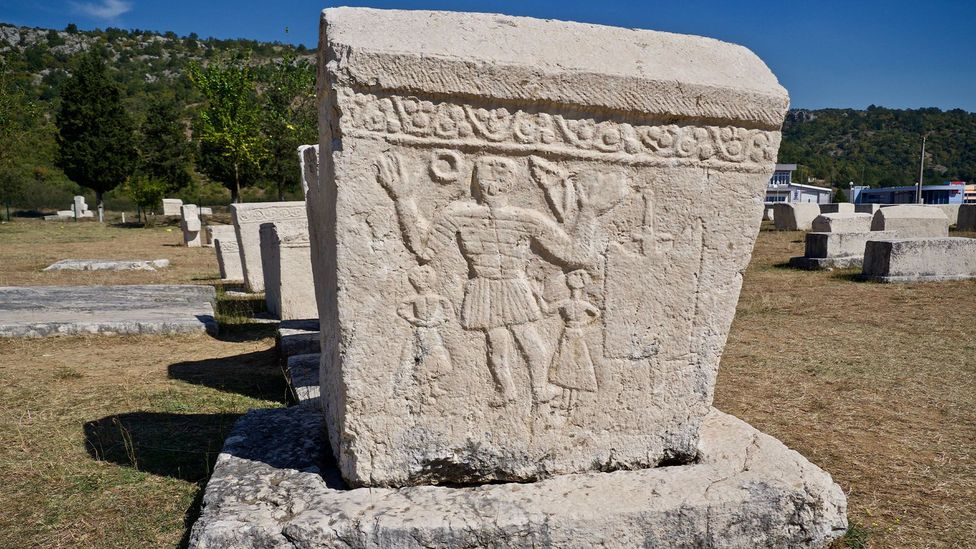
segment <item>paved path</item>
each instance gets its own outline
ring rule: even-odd
[[[165,334],[195,332],[216,333],[217,327],[212,304],[215,298],[214,287],[198,285],[123,285],[119,286],[66,286],[0,287],[0,337],[37,337],[57,335],[92,334]]]

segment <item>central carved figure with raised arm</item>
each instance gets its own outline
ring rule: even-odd
[[[397,155],[388,153],[377,162],[379,182],[392,197],[406,245],[421,265],[432,261],[447,247],[457,244],[468,266],[469,280],[465,283],[460,325],[465,329],[483,331],[486,335],[489,368],[505,403],[515,401],[517,394],[511,371],[513,348],[517,348],[528,367],[534,403],[546,402],[561,393],[560,388],[548,383],[547,372],[551,355],[551,349],[540,337],[534,323],[542,317],[525,269],[535,249],[544,260],[564,268],[575,269],[592,265],[595,216],[584,192],[578,193],[579,215],[569,232],[540,211],[509,205],[508,195],[515,186],[518,168],[514,160],[498,157],[482,157],[475,163],[472,188],[473,200],[456,200],[435,214],[432,224],[420,214],[411,191],[414,186],[408,169]]]

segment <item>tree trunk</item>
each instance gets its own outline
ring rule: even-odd
[[[240,197],[240,186],[239,167],[236,162],[234,165],[235,185],[232,194],[232,203],[239,203]]]
[[[284,201],[284,178],[281,178],[278,182],[277,186],[278,194],[278,200],[280,201]]]

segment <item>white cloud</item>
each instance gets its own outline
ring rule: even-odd
[[[101,0],[101,2],[70,2],[76,12],[98,19],[111,20],[132,10],[132,3],[124,0]]]

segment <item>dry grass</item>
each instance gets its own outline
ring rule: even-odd
[[[736,317],[722,361],[716,393],[716,406],[743,418],[765,432],[774,435],[831,473],[849,494],[850,520],[868,531],[870,547],[976,547],[976,339],[972,314],[976,309],[976,281],[929,284],[887,285],[851,281],[856,271],[814,272],[794,271],[781,267],[791,256],[802,255],[802,233],[762,232],[745,280]]]
[[[60,222],[35,219],[16,219],[12,222],[0,225],[0,286],[131,284],[214,283],[220,278],[213,248],[188,248],[181,245],[182,233],[178,226],[161,226],[146,228],[96,223],[90,220]],[[172,263],[169,267],[155,271],[112,272],[108,271],[84,272],[71,271],[42,272],[43,268],[61,259],[150,259],[169,259]]]
[[[801,233],[762,232],[748,274],[718,379],[716,405],[779,438],[827,470],[849,493],[850,515],[870,547],[963,547],[976,545],[976,346],[972,316],[976,308],[976,282],[888,285],[852,282],[849,272],[819,273],[793,271],[778,266],[802,251]],[[201,486],[233,420],[249,407],[281,406],[286,393],[267,329],[238,327],[226,331],[220,340],[203,336],[0,340],[0,547],[169,547],[179,543],[196,514]],[[179,230],[139,229],[17,221],[0,227],[0,285],[183,282],[205,283],[217,275],[212,250],[178,248]],[[174,266],[158,273],[38,273],[40,267],[66,257],[170,258]],[[225,304],[228,319],[241,304]]]

